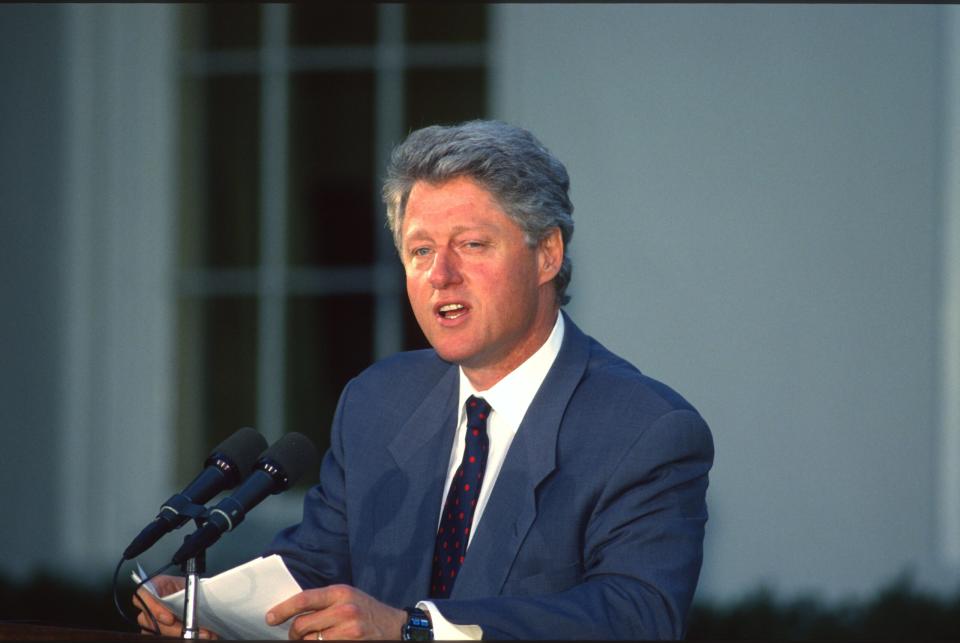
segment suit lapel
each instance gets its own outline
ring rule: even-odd
[[[499,594],[522,544],[536,516],[536,486],[556,468],[556,446],[560,426],[566,407],[585,370],[589,351],[589,340],[565,314],[565,337],[557,358],[531,404],[511,445],[477,529],[450,598],[476,598]]]
[[[455,431],[459,382],[457,367],[451,366],[399,430],[387,448],[397,467],[396,480],[403,482],[382,489],[378,504],[383,510],[382,515],[391,516],[396,522],[396,528],[383,531],[379,536],[393,539],[387,547],[395,549],[400,556],[396,561],[395,578],[403,587],[402,592],[409,593],[419,601],[428,586],[431,562],[447,465]]]

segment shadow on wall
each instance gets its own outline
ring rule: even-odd
[[[960,587],[949,596],[936,596],[917,589],[909,574],[905,574],[864,601],[842,601],[830,604],[812,598],[778,599],[769,589],[761,588],[725,606],[702,601],[693,606],[687,640],[720,639],[792,640],[917,639],[960,639]],[[48,576],[39,576],[27,583],[17,585],[0,578],[0,621],[62,626],[117,631],[136,631],[134,627],[123,620],[114,607],[109,578],[91,589]],[[120,601],[127,614],[133,614],[130,598],[134,584],[128,581],[121,584]]]

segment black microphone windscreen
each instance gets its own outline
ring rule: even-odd
[[[267,447],[267,443],[264,437],[255,429],[248,427],[243,427],[224,440],[211,451],[209,458],[213,458],[219,455],[225,457],[236,465],[241,475],[241,479],[251,472],[260,455]]]
[[[309,471],[316,471],[319,461],[317,449],[309,438],[300,433],[292,432],[286,434],[276,442],[265,452],[261,456],[260,460],[272,461],[281,468],[287,477],[291,486],[305,473]]]

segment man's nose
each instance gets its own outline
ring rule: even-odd
[[[436,289],[441,289],[460,282],[461,279],[457,264],[457,259],[453,254],[446,250],[439,250],[436,254],[429,276],[429,283]]]

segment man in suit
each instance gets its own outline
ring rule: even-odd
[[[340,399],[319,484],[307,494],[302,522],[279,533],[267,552],[280,554],[305,591],[269,610],[268,623],[290,622],[290,638],[682,638],[700,568],[706,511],[705,494],[714,451],[709,430],[699,414],[676,392],[645,375],[583,333],[562,310],[572,270],[567,250],[574,227],[566,168],[526,130],[497,122],[475,121],[451,127],[429,127],[414,132],[393,153],[384,190],[389,222],[404,268],[411,307],[433,350],[400,354],[373,365],[348,384]],[[615,296],[609,314],[618,314]]]

